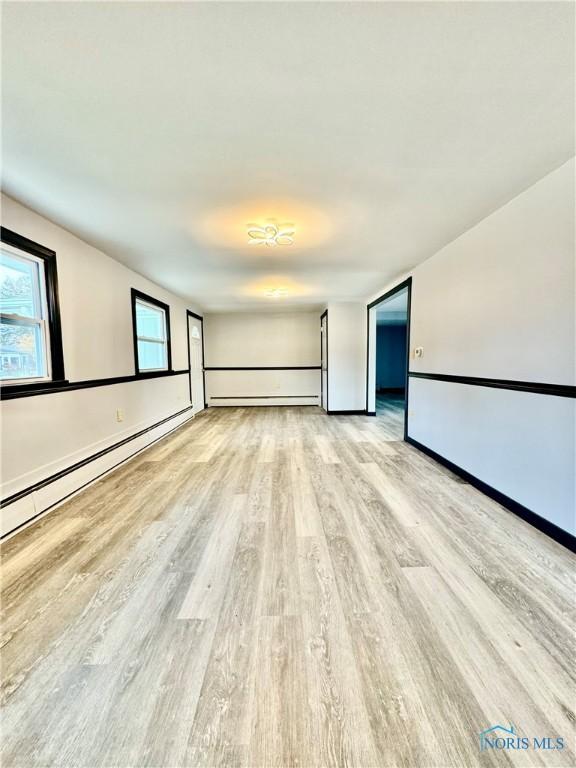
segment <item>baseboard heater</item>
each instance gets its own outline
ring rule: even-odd
[[[319,395],[253,395],[249,396],[237,395],[232,396],[211,396],[209,400],[233,400],[256,399],[318,399]]]
[[[1,503],[2,509],[1,533],[0,538],[7,536],[64,501],[71,496],[184,425],[192,416],[192,405],[175,413],[43,479],[4,498]],[[128,445],[134,441],[180,417],[185,417],[179,423],[163,432],[130,453],[124,454],[118,461],[111,464],[106,461],[106,456]],[[61,485],[55,488],[43,498],[37,498],[38,493],[60,481]],[[71,477],[67,483],[64,479],[74,473],[81,473],[75,480]],[[100,467],[93,463],[101,461]]]

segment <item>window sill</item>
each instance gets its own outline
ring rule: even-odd
[[[148,370],[139,371],[134,375],[138,378],[152,378],[171,375],[175,372],[169,369],[150,369]]]
[[[13,397],[24,396],[28,394],[39,394],[45,391],[52,391],[60,389],[65,389],[70,382],[66,379],[56,380],[31,383],[13,384],[5,384],[0,381],[0,390],[2,399],[8,399]]]

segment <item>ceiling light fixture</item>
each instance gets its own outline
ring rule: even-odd
[[[284,288],[273,288],[275,289],[270,289],[266,291],[266,296],[270,298],[276,299],[281,298],[287,295],[287,290]]]
[[[293,237],[294,233],[294,228],[292,224],[287,224],[279,225],[274,221],[270,220],[263,226],[252,224],[248,224],[248,230],[249,244],[264,245],[271,247],[287,245],[292,245],[294,241]]]

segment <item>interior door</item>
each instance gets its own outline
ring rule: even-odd
[[[328,325],[327,314],[323,314],[321,321],[321,405],[324,410],[328,412]]]
[[[189,349],[190,351],[190,384],[192,405],[194,414],[204,409],[205,405],[204,380],[204,368],[202,334],[203,332],[201,320],[189,315],[188,320]]]

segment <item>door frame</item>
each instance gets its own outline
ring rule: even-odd
[[[371,342],[370,331],[371,325],[370,321],[371,317],[370,313],[373,308],[407,288],[407,311],[406,334],[406,359],[405,392],[404,431],[403,439],[406,441],[408,437],[409,390],[410,337],[411,323],[412,278],[411,276],[406,279],[367,305],[367,346],[366,369],[366,414],[372,416],[376,416],[376,411],[369,411],[369,378],[371,358]],[[374,380],[374,386],[377,384]]]
[[[328,308],[320,315],[320,328],[322,329],[322,322],[326,317],[326,386],[326,406],[325,413],[329,414],[329,392],[328,379],[329,375],[328,364],[329,353],[328,346]],[[321,364],[320,368],[321,378],[321,392],[320,405],[323,410],[323,367],[324,369],[322,330],[320,334],[320,354]]]
[[[186,327],[187,343],[188,365],[188,374],[189,392],[190,404],[194,405],[192,401],[191,363],[190,339],[189,330],[189,318],[192,317],[201,322],[201,337],[202,359],[202,371],[203,381],[204,399],[203,408],[207,408],[206,395],[205,364],[204,331],[204,324],[203,326],[204,317],[188,309],[186,309]]]

